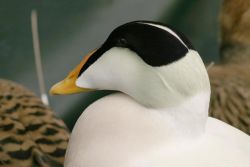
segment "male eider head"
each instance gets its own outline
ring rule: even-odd
[[[188,98],[199,93],[206,92],[210,93],[210,86],[206,70],[200,57],[186,37],[182,34],[172,29],[165,25],[158,23],[146,21],[133,21],[120,26],[113,30],[105,42],[98,48],[89,53],[77,67],[70,73],[66,79],[53,86],[50,93],[57,94],[64,94],[80,92],[91,90],[115,90],[120,91],[129,95],[144,106],[159,108],[176,105]]]

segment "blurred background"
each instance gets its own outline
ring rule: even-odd
[[[40,96],[39,91],[34,58],[32,40],[30,14],[32,9],[36,9],[38,13],[38,20],[42,60],[47,90],[55,83],[64,78],[69,71],[78,64],[86,53],[102,44],[110,32],[117,26],[129,21],[138,20],[148,20],[159,21],[170,25],[183,32],[188,37],[200,54],[206,63],[219,60],[218,31],[218,13],[220,8],[221,0],[153,0],[77,0],[73,1],[65,0],[55,0],[51,1],[47,0],[40,1],[26,0],[25,1],[13,0],[6,1],[2,0],[0,4],[0,78],[12,80],[25,86]],[[51,107],[56,113],[60,117],[64,120],[70,129],[73,127],[74,123],[83,110],[94,100],[110,92],[93,92],[84,94],[61,96],[50,96],[49,98]]]

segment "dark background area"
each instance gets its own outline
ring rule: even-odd
[[[47,0],[39,1],[26,0],[22,1],[18,0],[0,0],[0,78],[12,80],[25,86],[34,92],[39,96],[39,91],[36,73],[32,42],[30,19],[30,14],[32,9],[36,9],[38,13],[38,20],[42,59],[46,85],[48,90],[52,85],[66,76],[71,69],[76,66],[86,53],[102,44],[109,33],[117,26],[126,22],[136,20],[148,20],[159,21],[170,25],[183,32],[188,37],[200,54],[206,63],[219,60],[218,51],[218,14],[221,1],[215,0],[157,0],[153,1],[147,0],[77,0],[73,1],[65,0],[55,0],[51,1]],[[85,94],[61,96],[54,96],[50,97],[50,105],[57,114],[59,116],[64,119],[71,129],[76,119],[89,104],[109,92],[91,92]]]

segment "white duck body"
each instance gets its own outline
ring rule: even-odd
[[[82,88],[95,89],[117,90],[123,93],[113,94],[100,99],[88,107],[78,120],[72,132],[66,154],[65,167],[169,167],[212,167],[250,167],[250,138],[242,132],[216,119],[208,118],[208,112],[210,96],[210,85],[208,75],[204,65],[199,55],[185,38],[167,27],[155,23],[141,22],[131,22],[115,29],[104,44],[87,58],[64,80],[51,89],[53,93],[65,93],[65,84],[71,83],[70,92],[80,92]]]
[[[130,97],[124,94],[120,93],[107,96],[97,101],[86,109],[77,122],[72,133],[66,156],[65,167],[74,167],[72,166],[82,167],[168,167],[166,166],[179,167],[187,166],[194,167],[238,167],[249,167],[250,161],[250,143],[249,136],[234,128],[216,119],[209,117],[206,124],[205,132],[198,136],[192,136],[191,128],[192,123],[187,127],[182,127],[176,124],[178,120],[167,112],[186,112],[178,109],[191,105],[201,106],[200,99],[204,98],[205,94],[201,94],[194,97],[178,108],[165,111],[160,111],[152,109],[147,109],[143,106],[137,103]],[[183,134],[176,132],[176,130],[182,132]]]
[[[201,59],[197,52],[190,50],[186,56],[177,62],[175,62],[168,66],[153,68],[149,66],[139,66],[143,69],[133,68],[144,62],[127,49],[113,48],[107,52],[77,80],[76,84],[83,87],[93,88],[110,89],[119,85],[117,89],[128,93],[130,96],[123,93],[114,94],[103,98],[92,104],[86,109],[77,122],[74,128],[66,155],[66,167],[78,166],[89,167],[162,167],[171,166],[175,167],[188,166],[196,167],[204,166],[233,167],[237,166],[246,167],[250,164],[250,141],[248,136],[236,129],[218,120],[211,118],[207,120],[210,95],[210,87],[207,75]],[[145,97],[140,97],[139,88],[133,89],[136,85],[133,79],[128,79],[132,73],[139,78],[140,89],[147,90],[144,94]],[[191,74],[198,80],[189,80]],[[123,82],[117,83],[107,82],[114,80]],[[104,76],[101,78],[93,78],[93,76]],[[141,70],[146,72],[140,77]],[[103,75],[106,73],[112,73],[112,75]],[[177,92],[186,92],[186,94],[180,94]],[[107,65],[111,60],[112,66]],[[197,69],[197,74],[192,71]],[[118,71],[112,69],[123,69]],[[189,68],[194,65],[196,68]],[[181,83],[176,82],[181,79]],[[125,82],[123,78],[127,78]],[[238,158],[242,159],[240,162]]]

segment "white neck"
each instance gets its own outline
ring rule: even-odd
[[[162,116],[165,120],[166,126],[171,129],[171,136],[173,136],[179,139],[186,138],[190,138],[197,137],[203,134],[204,132],[206,121],[208,117],[208,112],[210,96],[210,92],[209,91],[207,92],[203,92],[195,95],[185,100],[184,102],[177,106],[169,107],[165,109],[159,110],[160,111]]]
[[[154,108],[148,108],[142,105],[138,109],[135,105],[135,110],[132,112],[138,112],[134,115],[140,114],[140,121],[143,120],[152,121],[143,123],[149,124],[153,127],[158,127],[150,131],[149,129],[148,133],[152,133],[152,135],[157,132],[163,136],[169,139],[174,138],[174,141],[184,140],[188,138],[195,138],[201,136],[204,132],[206,121],[208,117],[208,112],[210,96],[210,91],[206,92],[202,92],[191,97],[179,104],[171,107],[161,108],[160,109]],[[150,115],[151,119],[147,120],[142,117],[147,117]],[[132,97],[131,100],[135,100]],[[135,124],[139,124],[136,121]]]
[[[89,108],[85,111],[83,115],[85,114],[85,120],[88,114],[92,115],[96,114],[96,117],[92,116],[95,122],[107,122],[102,127],[102,133],[106,133],[105,130],[107,130],[108,134],[112,136],[112,131],[114,131],[114,135],[120,136],[119,133],[129,133],[124,136],[135,136],[138,138],[142,137],[143,138],[146,133],[149,136],[145,138],[150,138],[153,140],[150,142],[168,142],[164,140],[169,140],[173,139],[173,141],[185,140],[188,138],[195,138],[202,135],[204,131],[205,126],[208,115],[208,108],[210,93],[208,92],[202,92],[191,97],[182,103],[177,106],[165,108],[158,109],[152,108],[148,108],[141,104],[136,102],[133,98],[127,95],[122,93],[118,93],[110,95],[99,100],[95,104],[91,105],[95,108]]]
[[[131,112],[132,117],[136,116],[141,110],[141,114],[138,118],[141,123],[141,118],[147,116],[147,113],[153,113],[151,118],[159,116],[157,122],[162,121],[158,129],[167,127],[170,133],[190,135],[199,134],[203,131],[208,113],[208,108],[210,93],[210,86],[207,72],[199,55],[196,51],[190,50],[184,57],[179,60],[163,66],[157,67],[153,67],[147,64],[134,52],[125,48],[114,47],[105,53],[79,77],[76,83],[79,87],[91,88],[96,89],[118,90],[130,96],[130,103],[126,104],[126,100],[122,100],[125,104],[121,104],[121,106],[135,106],[124,110],[120,108],[115,109],[116,113],[104,114],[109,115],[113,115]],[[114,106],[114,99],[110,102],[110,106]],[[119,123],[120,122],[114,122],[114,124]],[[135,122],[137,125],[139,122]]]

